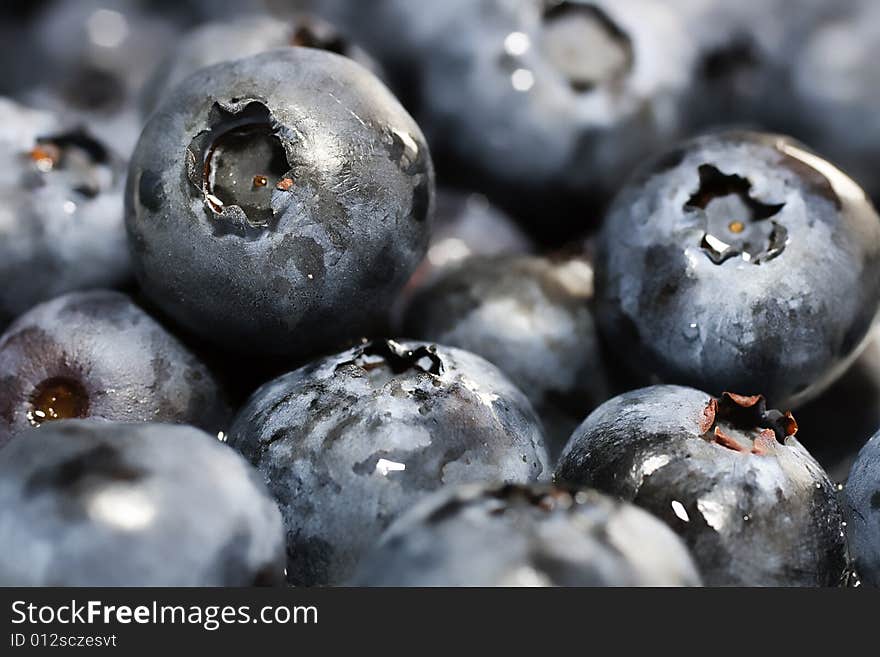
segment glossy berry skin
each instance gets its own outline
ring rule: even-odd
[[[494,366],[475,355],[457,349],[412,342],[377,341],[313,363],[270,382],[257,391],[240,412],[230,432],[229,444],[242,452],[262,473],[282,509],[288,536],[288,580],[295,585],[340,584],[347,579],[363,555],[398,514],[427,493],[447,484],[483,481],[528,482],[547,476],[549,467],[540,426],[526,398]]]
[[[68,420],[28,431],[0,450],[0,542],[5,547],[0,556],[0,586],[242,586],[283,583],[283,533],[280,513],[256,473],[239,455],[209,435],[191,427],[157,424],[121,424],[91,420]]]
[[[412,337],[458,347],[480,355],[496,365],[528,396],[544,425],[552,453],[558,453],[574,429],[592,409],[610,396],[600,351],[599,340],[589,304],[593,293],[593,273],[591,265],[583,258],[552,259],[524,256],[503,256],[492,258],[474,256],[440,273],[435,281],[421,289],[412,301],[406,314],[403,333]]]
[[[682,541],[658,519],[630,504],[616,500],[595,491],[574,491],[544,486],[498,485],[466,485],[437,491],[398,518],[384,534],[377,548],[365,559],[352,583],[361,586],[698,586],[701,582],[694,563]]]
[[[303,359],[382,327],[393,299],[424,255],[433,200],[433,171],[427,146],[415,123],[376,77],[349,59],[327,52],[304,48],[286,48],[204,69],[167,97],[146,126],[131,163],[127,191],[126,219],[137,276],[147,296],[181,325],[198,336],[245,354],[281,355]]]
[[[845,490],[845,502],[844,506],[847,522],[847,537],[856,572],[861,580],[875,587],[880,587],[880,432],[869,440],[859,453],[850,473]]]
[[[122,215],[125,166],[103,142],[93,137],[88,130],[67,125],[60,115],[28,108],[0,97],[0,281],[0,331],[15,317],[40,302],[69,291],[94,287],[116,287],[126,282],[131,274]]]
[[[204,363],[122,293],[96,290],[64,295],[36,307],[18,319],[0,338],[0,446],[26,428],[65,418],[95,418],[126,422],[164,422],[193,424],[214,433],[227,427],[229,412],[220,387]]]
[[[841,512],[833,483],[793,435],[797,428],[791,415],[765,409],[763,398],[725,395],[717,399],[694,389],[675,386],[654,386],[626,393],[601,405],[574,432],[555,471],[556,481],[592,487],[632,502],[664,520],[688,545],[708,586],[836,586],[842,581],[847,562]]]
[[[630,369],[664,382],[688,384],[719,395],[726,388],[762,392],[774,406],[791,407],[820,392],[850,364],[862,347],[880,303],[880,220],[864,192],[838,169],[784,136],[744,132],[729,132],[697,138],[668,153],[641,171],[620,193],[609,211],[598,245],[596,265],[596,305],[601,330]]]
[[[376,72],[377,64],[361,49],[343,38],[334,27],[318,19],[300,15],[290,21],[281,21],[266,15],[242,15],[227,21],[219,21],[202,24],[182,36],[171,51],[162,61],[146,86],[143,105],[147,113],[153,110],[162,98],[190,75],[205,67],[287,46],[300,46],[327,50],[350,58]]]

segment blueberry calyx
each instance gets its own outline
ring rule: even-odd
[[[65,171],[69,174],[73,191],[88,199],[95,198],[100,192],[104,182],[101,175],[96,171],[96,167],[104,167],[110,163],[111,157],[109,150],[81,127],[59,134],[37,137],[33,148],[25,154],[36,169],[37,178],[29,178],[36,186],[43,185],[42,176],[54,171]]]
[[[84,386],[77,380],[66,377],[53,377],[38,383],[31,395],[27,418],[32,427],[39,427],[45,422],[63,419],[80,419],[88,416],[89,408],[89,396]]]
[[[61,158],[70,149],[77,148],[87,154],[94,164],[105,164],[109,162],[110,156],[106,147],[82,128],[78,128],[67,132],[50,136],[38,137],[36,148],[45,147],[56,149]]]
[[[547,3],[543,15],[543,46],[548,58],[562,75],[567,79],[572,90],[579,93],[588,92],[601,84],[619,80],[633,69],[634,51],[630,38],[610,17],[596,6],[567,0],[553,0]]]
[[[739,256],[745,261],[757,265],[772,259],[782,253],[788,241],[788,233],[784,226],[770,218],[776,216],[786,203],[770,204],[761,202],[751,195],[752,183],[747,179],[736,174],[726,175],[713,165],[703,163],[698,170],[700,183],[696,192],[690,196],[683,208],[685,212],[700,212],[704,220],[704,231],[699,245],[712,261],[719,265],[732,257]]]
[[[196,134],[187,151],[187,172],[189,180],[203,198],[206,211],[212,219],[220,218],[224,220],[212,222],[216,234],[237,234],[241,236],[257,237],[269,227],[277,212],[272,200],[275,191],[288,192],[294,184],[286,144],[279,133],[280,129],[267,106],[258,100],[233,98],[228,104],[216,102],[211,110],[209,129]]]
[[[371,341],[362,347],[353,359],[338,364],[335,369],[338,370],[349,365],[355,365],[367,371],[386,365],[396,375],[411,369],[438,376],[443,372],[444,367],[434,345],[418,347],[414,350],[410,350],[393,340],[387,339]],[[426,367],[421,363],[426,360],[430,362],[430,366]],[[366,360],[370,358],[380,358],[378,361]]]
[[[766,401],[763,395],[748,396],[725,392],[718,398],[711,398],[704,410],[699,427],[702,437],[734,451],[762,455],[772,453],[777,443],[784,446],[786,438],[795,435],[799,426],[790,412],[783,413],[777,410],[766,408]]]

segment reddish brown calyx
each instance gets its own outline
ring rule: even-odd
[[[712,397],[703,411],[703,415],[699,425],[700,433],[705,434],[711,430],[715,422],[718,408],[718,399]]]
[[[721,398],[727,398],[734,402],[737,405],[744,408],[751,408],[763,400],[763,396],[759,395],[746,396],[728,392],[724,392]]]
[[[772,453],[776,443],[776,436],[772,429],[764,429],[756,438],[751,449],[751,453],[759,455],[767,455]]]
[[[39,170],[43,172],[48,172],[55,168],[61,158],[61,150],[55,145],[51,143],[39,143],[29,151],[28,156]]]
[[[713,433],[715,443],[732,450],[741,452],[746,451],[746,448],[733,437],[725,433],[721,428],[716,426]]]
[[[783,413],[777,410],[766,408],[766,401],[762,395],[742,395],[725,392],[718,398],[710,399],[703,411],[699,426],[700,433],[706,440],[735,451],[763,455],[771,454],[777,444],[784,444],[785,439],[797,432],[797,424],[790,412]]]

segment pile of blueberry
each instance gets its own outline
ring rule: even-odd
[[[720,0],[178,1],[5,2],[0,36],[0,585],[295,586],[880,586],[880,252],[878,82],[880,7],[870,0],[731,3]]]

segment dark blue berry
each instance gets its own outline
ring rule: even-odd
[[[65,418],[93,418],[129,422],[168,422],[193,424],[214,433],[226,428],[229,412],[219,385],[203,362],[121,292],[91,291],[69,294],[37,306],[17,320],[0,338],[0,445],[25,428]]]
[[[433,200],[433,171],[427,146],[415,123],[374,75],[350,60],[328,52],[304,48],[287,48],[204,69],[166,98],[147,124],[132,160],[128,181],[126,218],[137,275],[147,296],[181,325],[197,335],[243,353],[285,355],[304,359],[383,328],[391,303],[424,255]]]
[[[90,420],[68,420],[25,432],[0,451],[0,574],[0,586],[238,586],[283,583],[284,543],[280,513],[253,469],[233,451],[213,437],[191,427],[156,424],[120,424]]]
[[[694,389],[675,386],[656,386],[628,392],[601,405],[573,434],[554,473],[557,481],[593,487],[635,503],[665,521],[689,546],[707,586],[833,586],[842,583],[847,563],[842,517],[834,487],[823,470],[794,437],[797,427],[791,415],[767,409],[763,397],[723,394],[719,399]]]
[[[447,484],[487,481],[528,482],[547,476],[548,462],[540,426],[526,398],[494,366],[475,355],[457,349],[412,342],[377,341],[313,363],[262,386],[240,412],[230,432],[229,442],[259,468],[281,507],[288,533],[288,580],[296,585],[339,584],[349,577],[359,560],[394,518],[423,495]]]
[[[789,407],[814,396],[838,377],[860,352],[880,303],[880,219],[862,190],[842,172],[798,143],[782,136],[745,132],[729,132],[694,139],[646,166],[619,194],[609,212],[598,244],[596,264],[596,300],[600,328],[625,363],[644,377],[689,385],[717,394],[729,389],[760,392],[774,405]]]
[[[701,584],[695,564],[681,540],[656,518],[632,505],[592,491],[516,485],[466,485],[436,492],[415,506],[391,525],[374,551],[366,557],[352,583],[363,586],[693,586]]]

